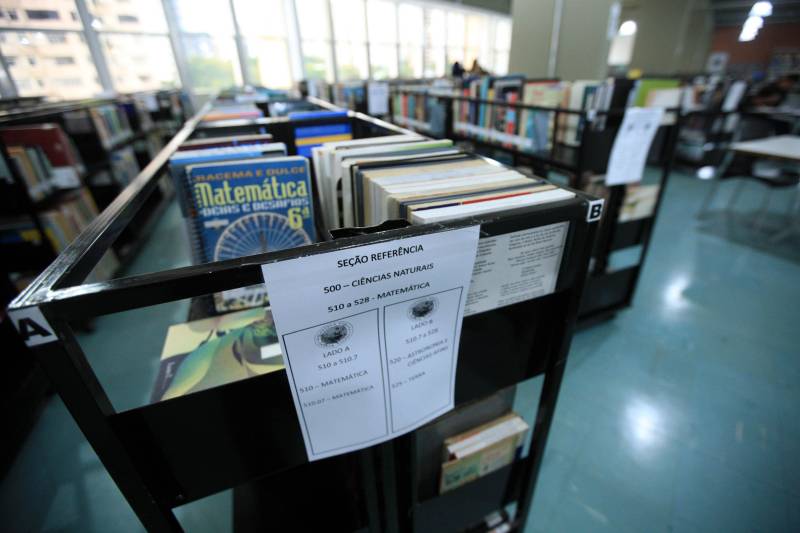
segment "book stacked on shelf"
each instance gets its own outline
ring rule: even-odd
[[[113,104],[104,104],[92,107],[89,110],[90,117],[104,149],[109,150],[133,137],[133,132],[130,126],[126,112],[120,106]]]
[[[225,260],[312,243],[316,241],[311,186],[308,160],[301,156],[287,156],[284,143],[261,143],[177,151],[170,160],[170,173],[173,178],[190,235],[194,259],[198,263]],[[266,303],[266,294],[263,284],[214,294],[215,307],[218,312],[241,309]]]
[[[280,347],[270,308],[259,307],[175,325],[169,327],[161,356],[159,370],[151,397],[151,404],[160,401],[282,369],[283,363]]]
[[[333,100],[334,105],[354,110],[362,110],[366,104],[366,84],[361,81],[337,83],[332,86]]]
[[[122,148],[115,150],[109,154],[109,158],[112,172],[115,179],[118,184],[125,186],[139,174],[140,168],[133,146],[127,146]]]
[[[56,205],[42,210],[38,214],[46,238],[56,254],[64,250],[94,219],[98,214],[98,209],[89,191],[82,187],[67,193],[61,197]],[[27,243],[34,245],[42,245],[43,238],[30,217],[20,217],[15,219],[5,221],[0,228],[0,243],[6,244]],[[109,251],[93,273],[91,280],[102,280],[109,279],[113,274],[118,266],[118,262],[113,253]]]
[[[451,140],[430,140],[414,135],[397,135],[376,138],[328,143],[314,149],[313,156],[316,179],[325,217],[324,223],[327,230],[343,227],[376,225],[390,219],[404,219],[415,224],[421,224],[564,200],[573,197],[574,193],[558,188],[540,179],[532,178],[498,163],[458,149]]]
[[[6,146],[11,156],[24,179],[34,201],[44,198],[50,190],[72,188],[80,186],[80,178],[85,172],[85,167],[75,146],[59,125],[50,123],[32,125],[7,127],[0,130],[0,138]]]
[[[347,111],[314,110],[316,111],[297,111],[289,113],[289,119],[298,123],[295,129],[295,143],[298,154],[310,158],[313,148],[327,142],[343,141],[352,139],[352,129]],[[317,119],[334,119],[335,123],[328,123],[312,125],[302,125],[303,122]]]
[[[264,114],[257,106],[251,103],[237,104],[239,103],[217,103],[203,116],[203,122],[211,122],[225,120],[262,118]]]
[[[514,413],[509,413],[504,416],[460,434],[449,438],[444,441],[439,490],[444,493],[468,483],[510,464],[519,457],[529,426],[520,416]]]

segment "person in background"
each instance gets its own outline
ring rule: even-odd
[[[488,72],[481,67],[477,59],[475,59],[469,72],[470,76],[480,76],[488,74]]]
[[[789,74],[781,77],[763,86],[753,95],[747,101],[747,107],[767,106],[772,107],[776,107],[782,105],[789,94],[800,79],[800,75],[796,74]]]
[[[462,78],[464,74],[465,70],[458,60],[452,65],[451,72],[451,74],[453,78]]]

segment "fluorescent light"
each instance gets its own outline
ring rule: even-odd
[[[750,30],[743,28],[738,38],[738,41],[743,42],[748,42],[754,40],[757,35],[758,31],[757,29]]]
[[[631,20],[625,20],[621,25],[618,32],[620,36],[629,36],[634,35],[637,31],[637,25],[635,21]]]
[[[752,7],[749,14],[750,16],[767,17],[772,15],[773,9],[772,3],[768,1],[757,1]]]
[[[756,16],[749,16],[746,20],[743,26],[743,29],[753,29],[757,30],[763,27],[763,18]]]

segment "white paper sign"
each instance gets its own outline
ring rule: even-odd
[[[389,96],[389,85],[385,82],[368,82],[368,95],[367,99],[368,105],[368,113],[371,115],[383,115],[388,114],[389,110],[388,106]]]
[[[569,223],[563,222],[541,227],[523,230],[480,240],[473,270],[472,278],[466,304],[465,316],[479,313],[546,295],[552,293],[555,289]]]
[[[611,153],[605,178],[605,184],[610,186],[637,182],[641,181],[648,153],[653,140],[663,117],[664,109],[659,107],[647,108],[633,107],[627,109],[622,123],[616,136]]]
[[[400,436],[453,408],[458,346],[465,302],[477,248],[479,226],[464,228],[293,259],[261,266],[309,459],[315,460],[363,448]]]

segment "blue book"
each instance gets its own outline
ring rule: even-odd
[[[310,244],[316,241],[312,195],[308,160],[301,156],[282,157],[208,163],[188,166],[186,174],[193,206],[193,224],[196,243],[202,253],[200,259],[207,262],[226,260]],[[266,302],[266,291],[263,284],[214,294],[216,309],[220,312],[262,305]]]
[[[218,162],[193,165],[187,168],[187,179],[192,196],[195,226],[202,245],[204,261],[218,261],[289,248],[315,242],[315,235],[309,165],[306,157],[290,156],[239,161]]]
[[[321,118],[325,118],[348,117],[348,111],[317,110],[313,111],[306,111],[290,112],[288,116],[289,120],[305,120]]]
[[[259,144],[209,148],[174,152],[169,161],[169,170],[177,191],[179,203],[183,216],[187,217],[191,215],[191,207],[189,199],[192,194],[187,190],[186,171],[187,166],[203,163],[282,156],[286,156],[286,147],[284,143],[263,143]]]

